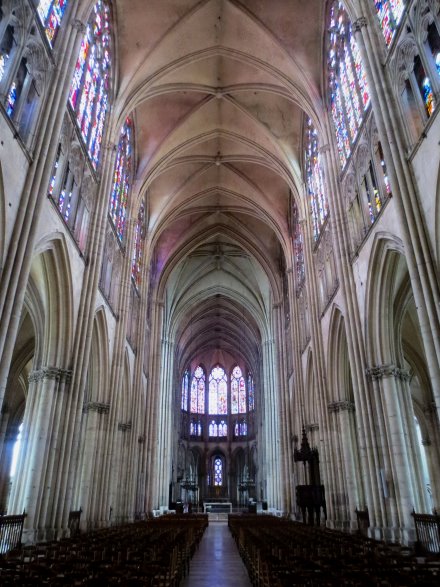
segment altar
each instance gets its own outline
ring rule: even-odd
[[[232,502],[216,501],[210,502],[203,502],[204,509],[204,513],[232,513]]]

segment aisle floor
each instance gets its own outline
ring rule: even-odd
[[[226,522],[210,522],[203,536],[198,549],[191,560],[189,575],[181,582],[180,587],[252,587],[248,574],[228,527]]]

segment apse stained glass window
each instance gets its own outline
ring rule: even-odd
[[[247,381],[248,393],[249,411],[253,411],[255,408],[255,403],[254,386],[254,382],[252,374],[249,373],[248,376]]]
[[[196,413],[203,414],[205,411],[205,375],[202,367],[198,366],[194,371],[194,375],[191,382],[190,401],[190,409],[191,413]]]
[[[221,437],[227,437],[227,424],[225,420],[221,420],[218,426],[218,436]]]
[[[306,146],[305,161],[307,191],[312,218],[313,232],[314,240],[318,239],[323,225],[328,213],[328,205],[324,190],[323,174],[320,155],[318,149],[318,135],[310,118],[307,123],[305,134],[305,142]]]
[[[38,15],[45,30],[45,33],[50,45],[53,47],[59,28],[60,28],[62,19],[68,3],[68,0],[40,0],[37,10]]]
[[[231,381],[231,413],[235,414],[240,413],[244,413],[247,411],[246,402],[246,387],[244,377],[242,376],[242,372],[239,366],[237,366],[232,370]]]
[[[377,14],[382,31],[387,45],[390,45],[391,41],[403,15],[405,4],[403,0],[375,0],[374,2]]]
[[[212,370],[209,377],[209,414],[218,415],[227,414],[227,378],[224,369],[219,366],[215,366]]]
[[[143,251],[143,240],[144,234],[143,234],[145,223],[145,206],[142,201],[139,211],[135,228],[134,243],[132,261],[132,279],[137,289],[139,289],[141,282],[141,274]]]
[[[295,262],[295,271],[297,282],[298,284],[302,283],[305,277],[304,252],[302,231],[299,218],[299,212],[298,207],[294,201],[292,212],[293,238],[293,246]]]
[[[223,481],[223,463],[221,458],[217,456],[214,460],[214,486],[221,486]]]
[[[370,100],[368,85],[365,71],[362,64],[359,48],[355,40],[349,19],[342,2],[336,0],[331,7],[330,14],[328,61],[328,74],[331,109],[341,166],[343,168],[350,154]]]
[[[192,419],[190,423],[190,435],[192,436],[196,436],[200,437],[202,434],[202,425],[200,420],[194,420]]]
[[[240,436],[246,436],[247,434],[247,424],[245,420],[240,420],[235,423],[234,435],[237,437]]]
[[[98,0],[95,4],[91,14],[81,46],[70,88],[69,103],[75,112],[78,125],[90,158],[94,167],[98,166],[106,114],[109,107],[109,96],[111,77],[111,45],[110,22],[110,8],[107,0]]]
[[[121,131],[118,144],[116,160],[114,170],[113,188],[111,193],[109,214],[116,231],[119,241],[123,240],[126,218],[132,171],[132,122],[128,117]]]
[[[189,383],[190,375],[188,371],[186,371],[182,379],[181,398],[181,409],[185,411],[189,410],[188,409],[188,401],[189,387]]]

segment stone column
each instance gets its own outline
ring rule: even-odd
[[[403,379],[408,376],[404,371],[392,365],[380,365],[368,369],[368,374],[372,379],[377,387],[381,398],[384,420],[385,434],[383,450],[390,458],[390,470],[384,472],[386,478],[382,479],[384,486],[383,490],[391,505],[395,504],[397,516],[392,518],[391,538],[400,542],[406,543],[413,538],[414,531],[411,513],[415,505],[415,497],[413,483],[411,476],[411,461],[408,451],[408,441],[402,415],[403,392]]]
[[[57,481],[58,473],[64,464],[59,458],[62,431],[59,427],[60,420],[59,415],[64,406],[72,371],[55,367],[45,367],[31,373],[29,380],[28,400],[26,407],[23,428],[22,455],[19,461],[10,499],[11,511],[20,512],[25,509],[27,513],[23,535],[25,542],[55,538],[55,529],[60,528],[62,520],[52,506],[59,489]]]

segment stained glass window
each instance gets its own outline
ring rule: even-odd
[[[438,75],[440,75],[440,36],[435,21],[428,26],[428,30],[427,41],[430,48],[435,65],[436,70]],[[1,74],[0,77],[1,80]]]
[[[414,62],[414,73],[423,101],[426,113],[429,118],[431,116],[435,108],[435,104],[434,95],[430,79],[426,74],[421,60],[419,55],[416,55]]]
[[[297,283],[298,284],[302,283],[305,277],[304,252],[302,231],[299,218],[299,212],[298,207],[294,201],[293,203],[292,215],[293,235],[293,246],[295,262],[295,271]]]
[[[190,403],[190,409],[191,413],[195,413],[204,414],[205,410],[205,375],[202,367],[198,366],[194,371],[194,375],[191,382]]]
[[[98,164],[106,114],[109,106],[109,96],[111,76],[111,56],[110,9],[108,0],[98,0],[95,4],[83,38],[70,89],[69,102],[76,114],[77,122],[79,127],[90,158],[95,168]]]
[[[214,486],[221,486],[223,481],[223,463],[221,458],[217,456],[214,460]]]
[[[141,272],[143,252],[143,247],[145,219],[145,206],[142,201],[139,211],[135,229],[134,242],[132,261],[132,278],[136,288],[139,288],[141,281]]]
[[[113,186],[110,201],[110,206],[109,213],[118,237],[121,242],[124,234],[126,218],[132,171],[132,123],[130,118],[127,118],[120,135],[114,171],[114,175]]]
[[[248,393],[249,411],[253,411],[255,408],[255,403],[254,384],[253,376],[249,372],[247,380]]]
[[[62,19],[68,3],[68,0],[40,0],[37,10],[38,15],[45,30],[45,33],[50,45],[53,47]]]
[[[221,420],[218,426],[218,436],[221,437],[227,437],[227,424],[225,420]]]
[[[360,51],[353,34],[351,24],[342,2],[337,1],[332,4],[330,12],[328,63],[329,90],[332,116],[334,124],[341,166],[344,167],[349,156],[370,100],[368,85],[365,71],[362,65]]]
[[[209,377],[209,414],[218,414],[220,415],[227,414],[227,378],[224,369],[219,366],[213,368]]]
[[[234,431],[234,435],[237,437],[242,436],[246,436],[247,434],[247,424],[245,420],[239,420],[241,421],[236,421]]]
[[[320,155],[318,149],[318,135],[310,118],[307,123],[305,141],[306,146],[305,161],[307,190],[312,217],[313,233],[315,240],[319,239],[320,232],[328,213],[328,205],[324,189],[323,174]]]
[[[384,37],[387,45],[390,45],[391,42],[402,17],[404,11],[405,5],[403,0],[375,0],[374,2],[377,14]]]
[[[202,425],[200,420],[196,420],[192,419],[190,423],[190,435],[192,436],[196,436],[200,437],[202,434]]]
[[[244,378],[241,371],[240,367],[236,366],[232,371],[231,380],[231,413],[235,414],[238,413],[244,413],[247,411],[246,404],[246,387]]]
[[[212,420],[209,425],[209,436],[212,437],[217,437],[218,435],[218,426],[215,420]]]
[[[188,401],[189,383],[190,375],[188,371],[189,370],[185,371],[184,375],[182,379],[181,398],[181,409],[185,411],[189,410],[188,409]]]

